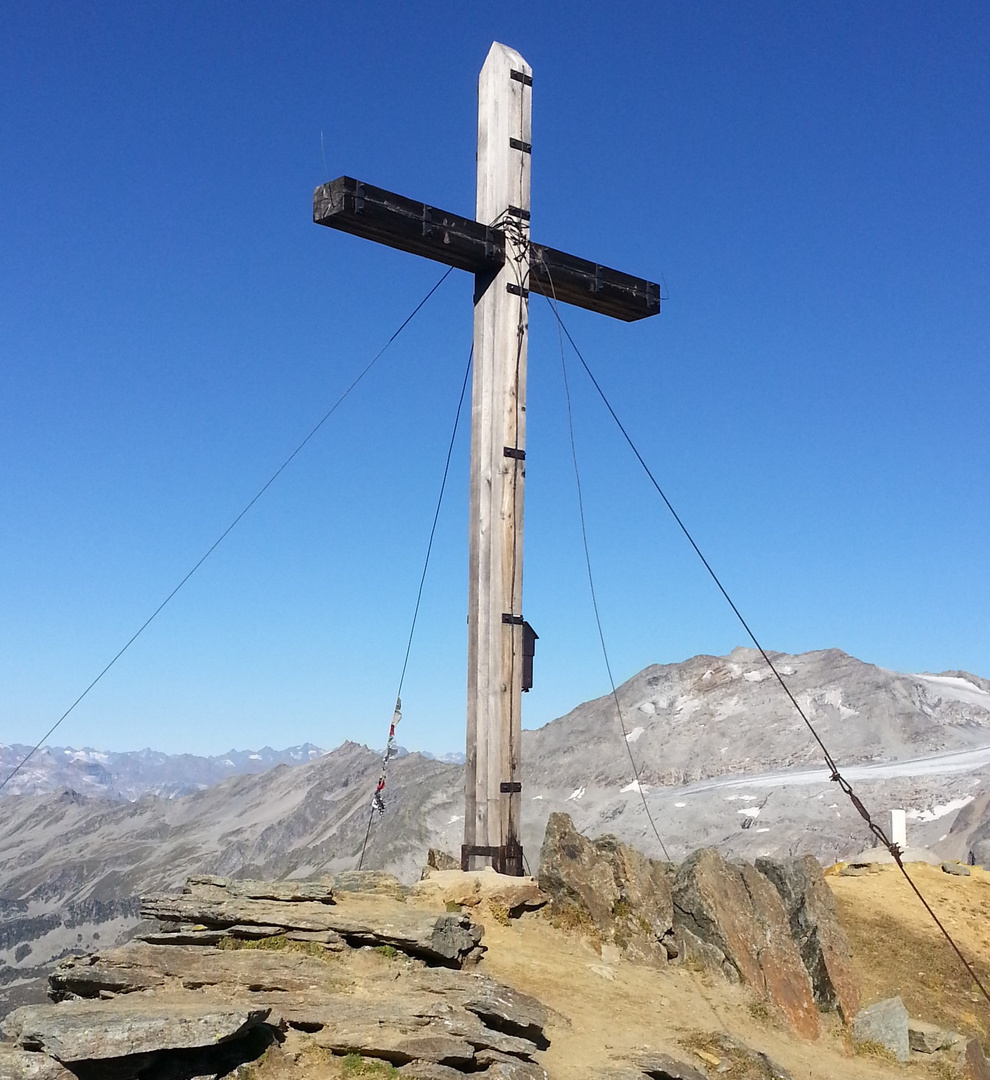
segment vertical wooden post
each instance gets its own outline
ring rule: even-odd
[[[532,69],[516,51],[494,42],[480,75],[476,219],[505,231],[506,261],[496,275],[476,275],[470,497],[467,741],[465,844],[462,864],[474,869],[484,857],[470,850],[482,848],[503,873],[522,874],[520,768],[522,655],[522,558],[528,308]]]

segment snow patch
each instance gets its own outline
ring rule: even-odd
[[[654,715],[656,711],[656,707],[652,701],[646,701],[638,706],[639,711],[647,715]]]
[[[580,800],[584,795],[586,791],[586,787],[582,786],[574,791],[565,801]]]
[[[771,673],[767,670],[756,670],[758,671],[746,672],[743,676],[744,680],[753,683],[758,683],[763,681],[769,677]]]
[[[643,733],[645,729],[641,726],[637,726],[626,735],[626,741],[630,743],[636,742]]]
[[[964,807],[973,801],[974,796],[968,795],[944,804],[938,804],[928,809],[923,810],[911,809],[906,812],[906,817],[912,821],[927,822],[935,820]]]
[[[969,704],[976,705],[990,712],[990,694],[968,680],[957,676],[943,676],[923,674],[914,674],[913,677],[929,685],[932,689],[940,691],[945,697]]]
[[[675,802],[674,806],[677,808],[682,808],[686,807],[687,804],[684,802]]]
[[[642,792],[643,788],[639,781],[635,780],[630,783],[621,789],[621,793],[636,792]]]
[[[742,795],[734,794],[725,797],[727,801],[755,801],[756,796],[745,794]]]
[[[755,819],[760,815],[760,807],[747,807],[737,810],[737,814],[738,814]]]
[[[544,797],[541,795],[537,795],[532,797],[532,801],[543,800]]]
[[[760,827],[756,829],[756,832],[761,833],[765,833],[770,831],[770,827]]]
[[[248,756],[252,760],[261,760],[261,755],[256,753],[253,753]]]

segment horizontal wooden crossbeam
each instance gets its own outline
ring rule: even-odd
[[[660,310],[660,289],[659,285],[542,245],[533,243],[530,248],[531,255],[529,287],[532,291],[559,301],[598,312],[628,322],[658,314]]]
[[[318,187],[314,194],[314,222],[478,274],[493,274],[505,261],[504,237],[501,228],[482,224],[345,176]],[[660,285],[539,244],[531,244],[529,291],[626,321],[634,321],[660,312]]]
[[[475,273],[496,271],[503,265],[505,257],[504,240],[501,232],[464,218],[348,177],[343,176],[317,188],[314,194],[314,222]]]

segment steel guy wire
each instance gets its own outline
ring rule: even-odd
[[[623,739],[633,771],[634,781],[652,830],[666,859],[670,862],[670,857],[649,807],[641,781],[641,771],[636,762],[625,724],[606,645],[597,599],[588,541],[581,480],[575,441],[572,405],[567,372],[564,346],[560,331],[563,325],[558,316],[558,332],[571,454],[576,484],[580,526],[590,593],[600,644]],[[545,261],[541,258],[550,284],[553,300],[547,299],[556,315],[557,301],[551,275]]]
[[[343,402],[371,370],[391,345],[452,272],[451,266],[432,287],[388,339],[371,360],[359,373],[308,433],[173,589],[106,665],[0,784],[0,792],[14,778],[61,724],[87,696],[212,554],[254,505],[325,424]]]
[[[420,610],[423,593],[450,468],[456,437],[473,360],[473,343],[465,370],[448,447],[440,486],[415,603],[396,695],[396,703],[382,764],[381,772],[372,805],[365,837],[358,865],[359,871],[363,866],[376,809],[381,817],[386,808],[380,795],[385,787],[388,762],[390,758],[396,725],[401,718],[401,696]]]
[[[943,924],[926,900],[904,866],[900,848],[890,840],[881,826],[873,821],[869,811],[840,772],[838,765],[768,654],[730,596],[691,534],[662,489],[595,377],[555,306],[550,304],[559,328],[566,336],[603,403],[647,476],[729,606],[792,704],[822,752],[831,773],[830,777],[849,799],[874,836],[889,852],[906,880],[931,917],[986,1000],[990,1004],[990,993]]]

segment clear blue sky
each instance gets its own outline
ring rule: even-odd
[[[768,648],[794,652],[832,646],[900,671],[964,668],[990,676],[988,283],[990,279],[990,9],[984,4],[602,3],[36,3],[0,11],[0,741],[34,742],[180,579],[437,279],[438,265],[312,225],[312,188],[343,172],[458,212],[473,213],[477,74],[493,39],[516,47],[534,67],[533,238],[666,283],[670,296],[660,317],[631,326],[570,309],[564,318],[670,496]],[[73,745],[221,752],[229,747],[384,740],[471,329],[471,281],[457,271],[334,418],[52,740]],[[743,636],[574,367],[577,431],[603,618],[616,676],[744,643]],[[530,361],[525,614],[541,636],[525,724],[535,727],[607,688],[584,579],[554,327],[543,300],[533,298]],[[467,504],[466,430],[459,442],[407,684],[402,743],[439,752],[463,747]]]

